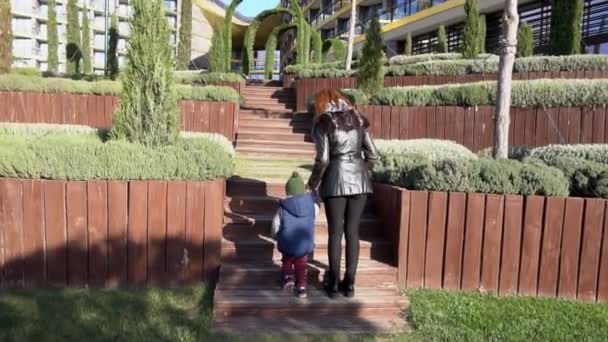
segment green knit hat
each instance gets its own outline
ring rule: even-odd
[[[305,185],[303,180],[297,171],[294,171],[292,175],[288,181],[287,182],[285,187],[286,191],[286,194],[289,196],[297,195],[305,193],[306,191]]]

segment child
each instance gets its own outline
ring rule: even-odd
[[[314,231],[315,219],[320,207],[315,202],[312,195],[306,192],[306,188],[302,179],[297,172],[294,172],[286,184],[286,198],[280,201],[280,205],[272,223],[272,234],[277,241],[278,250],[283,254],[282,263],[283,289],[287,289],[295,286],[295,295],[300,298],[306,298],[307,273],[306,275],[307,256],[314,250]]]

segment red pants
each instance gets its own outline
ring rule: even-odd
[[[307,262],[307,256],[297,257],[290,257],[284,256],[282,260],[282,269],[284,277],[295,277],[296,287],[306,287],[307,283],[307,272],[306,268]]]

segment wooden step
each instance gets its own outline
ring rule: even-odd
[[[263,111],[259,112],[249,109],[239,109],[239,118],[254,118],[258,119],[269,118],[277,118],[288,119],[306,121],[312,122],[313,118],[312,114],[306,113],[298,113],[290,111],[276,112],[267,113]]]
[[[312,138],[310,134],[300,133],[278,133],[259,131],[251,131],[239,130],[238,135],[238,139],[247,140],[263,140],[272,137],[274,140],[288,142],[312,142]]]
[[[281,261],[270,261],[272,262],[248,263],[224,263],[221,267],[219,280],[217,288],[222,290],[231,288],[236,289],[259,288],[263,286],[280,289],[281,285]],[[374,260],[369,260],[361,259],[358,265],[356,281],[356,286],[361,287],[394,288],[397,280],[397,268]],[[307,267],[307,277],[308,285],[313,287],[320,288],[324,281],[325,273],[328,267],[328,262],[326,258],[322,259],[309,260]],[[344,271],[344,265],[341,270]]]
[[[278,321],[272,318],[268,319],[255,317],[241,317],[234,319],[221,322],[214,322],[212,329],[214,332],[228,334],[239,334],[251,336],[252,332],[267,334],[298,335],[331,335],[336,334],[340,335],[347,334],[394,334],[406,332],[411,330],[405,320],[399,317],[395,318],[388,317],[370,318],[360,321],[348,316],[342,317],[336,317],[329,319],[322,317],[305,320],[297,318],[284,318]]]
[[[231,241],[224,239],[222,241],[222,262],[239,262],[246,261],[267,262],[271,260],[281,260],[282,255],[276,248],[274,240],[261,238],[256,240]],[[360,259],[370,259],[388,263],[392,263],[393,253],[393,245],[391,242],[379,240],[371,242],[362,240],[360,242]],[[315,236],[315,249],[310,257],[326,257],[328,250],[327,239]],[[341,255],[345,255],[344,247]]]
[[[279,202],[282,197],[264,196],[240,196],[226,197],[225,200],[226,208],[233,212],[247,214],[251,213],[256,214],[274,214],[279,206]],[[372,201],[366,201],[365,215],[371,215],[373,212],[373,205]],[[325,206],[321,202],[319,215],[325,215]]]
[[[254,114],[262,117],[285,116],[289,116],[295,114],[292,109],[288,109],[276,110],[271,109],[257,108],[244,106],[239,108],[239,118],[241,115]]]
[[[267,125],[262,122],[252,121],[251,122],[239,123],[239,131],[258,132],[277,133],[288,134],[295,133],[306,134],[310,134],[312,128],[308,125],[282,126],[284,125]]]
[[[295,105],[279,103],[263,103],[255,102],[253,103],[245,102],[244,108],[249,109],[259,109],[277,111],[288,111],[293,110],[295,109]]]
[[[309,142],[291,141],[270,140],[254,140],[238,139],[237,143],[237,147],[242,148],[272,148],[294,150],[298,150],[314,152],[315,150],[315,145]],[[268,139],[271,137],[266,137]]]
[[[239,147],[237,144],[236,152],[246,157],[279,157],[289,159],[314,158],[315,152],[307,150],[288,149],[268,148],[261,148]]]
[[[285,185],[286,179],[282,180],[271,181],[255,180],[233,177],[228,180],[226,184],[226,194],[228,197],[243,196],[263,196],[278,197],[282,198],[286,196],[285,189]],[[313,167],[312,162],[304,163],[304,162],[299,165],[301,167]]]
[[[295,298],[292,293],[272,289],[238,289],[216,290],[214,297],[214,323],[225,322],[230,319],[238,317],[249,317],[266,318],[276,320],[280,317],[280,321],[291,318],[303,320],[324,318],[330,320],[336,317],[350,317],[353,323],[360,322],[361,324],[369,319],[396,317],[402,315],[408,303],[407,299],[399,294],[396,289],[357,288],[355,298],[349,298],[340,297],[333,299],[328,298],[322,289],[308,288],[308,298],[304,299]]]

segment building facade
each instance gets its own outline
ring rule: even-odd
[[[13,66],[38,68],[42,71],[46,71],[48,66],[48,38],[47,34],[48,20],[48,0],[11,0],[13,40]],[[105,68],[106,31],[109,27],[112,14],[116,14],[119,21],[119,38],[118,47],[119,63],[123,64],[126,57],[126,43],[129,36],[129,26],[127,20],[132,11],[127,0],[78,0],[79,16],[80,22],[85,5],[89,9],[88,16],[90,24],[91,54],[95,73],[103,73]],[[66,66],[67,0],[56,0],[57,26],[58,38],[59,72],[65,72]],[[180,0],[163,0],[164,7],[171,30],[171,43],[176,46],[178,37]]]
[[[413,44],[413,54],[431,53],[437,40],[437,31],[440,25],[444,25],[447,31],[450,51],[455,52],[461,49],[465,17],[464,6],[465,0],[358,0],[357,5],[356,32],[355,49],[362,47],[364,39],[362,34],[373,16],[377,15],[383,27],[383,35],[385,43],[385,53],[390,56],[404,53],[406,37],[411,33]],[[324,40],[336,37],[346,39],[350,26],[351,0],[300,0],[306,18],[313,28],[319,31]],[[608,0],[585,0],[583,23],[583,42],[585,50],[589,53],[608,53]],[[518,0],[521,21],[529,23],[533,28],[537,53],[542,53],[547,47],[549,40],[551,13],[551,0]],[[486,15],[487,25],[486,45],[488,52],[498,52],[502,15],[504,8],[504,0],[479,0],[480,13]],[[293,36],[283,39],[281,47],[286,65],[294,62]],[[283,6],[289,6],[289,0],[282,0]]]

